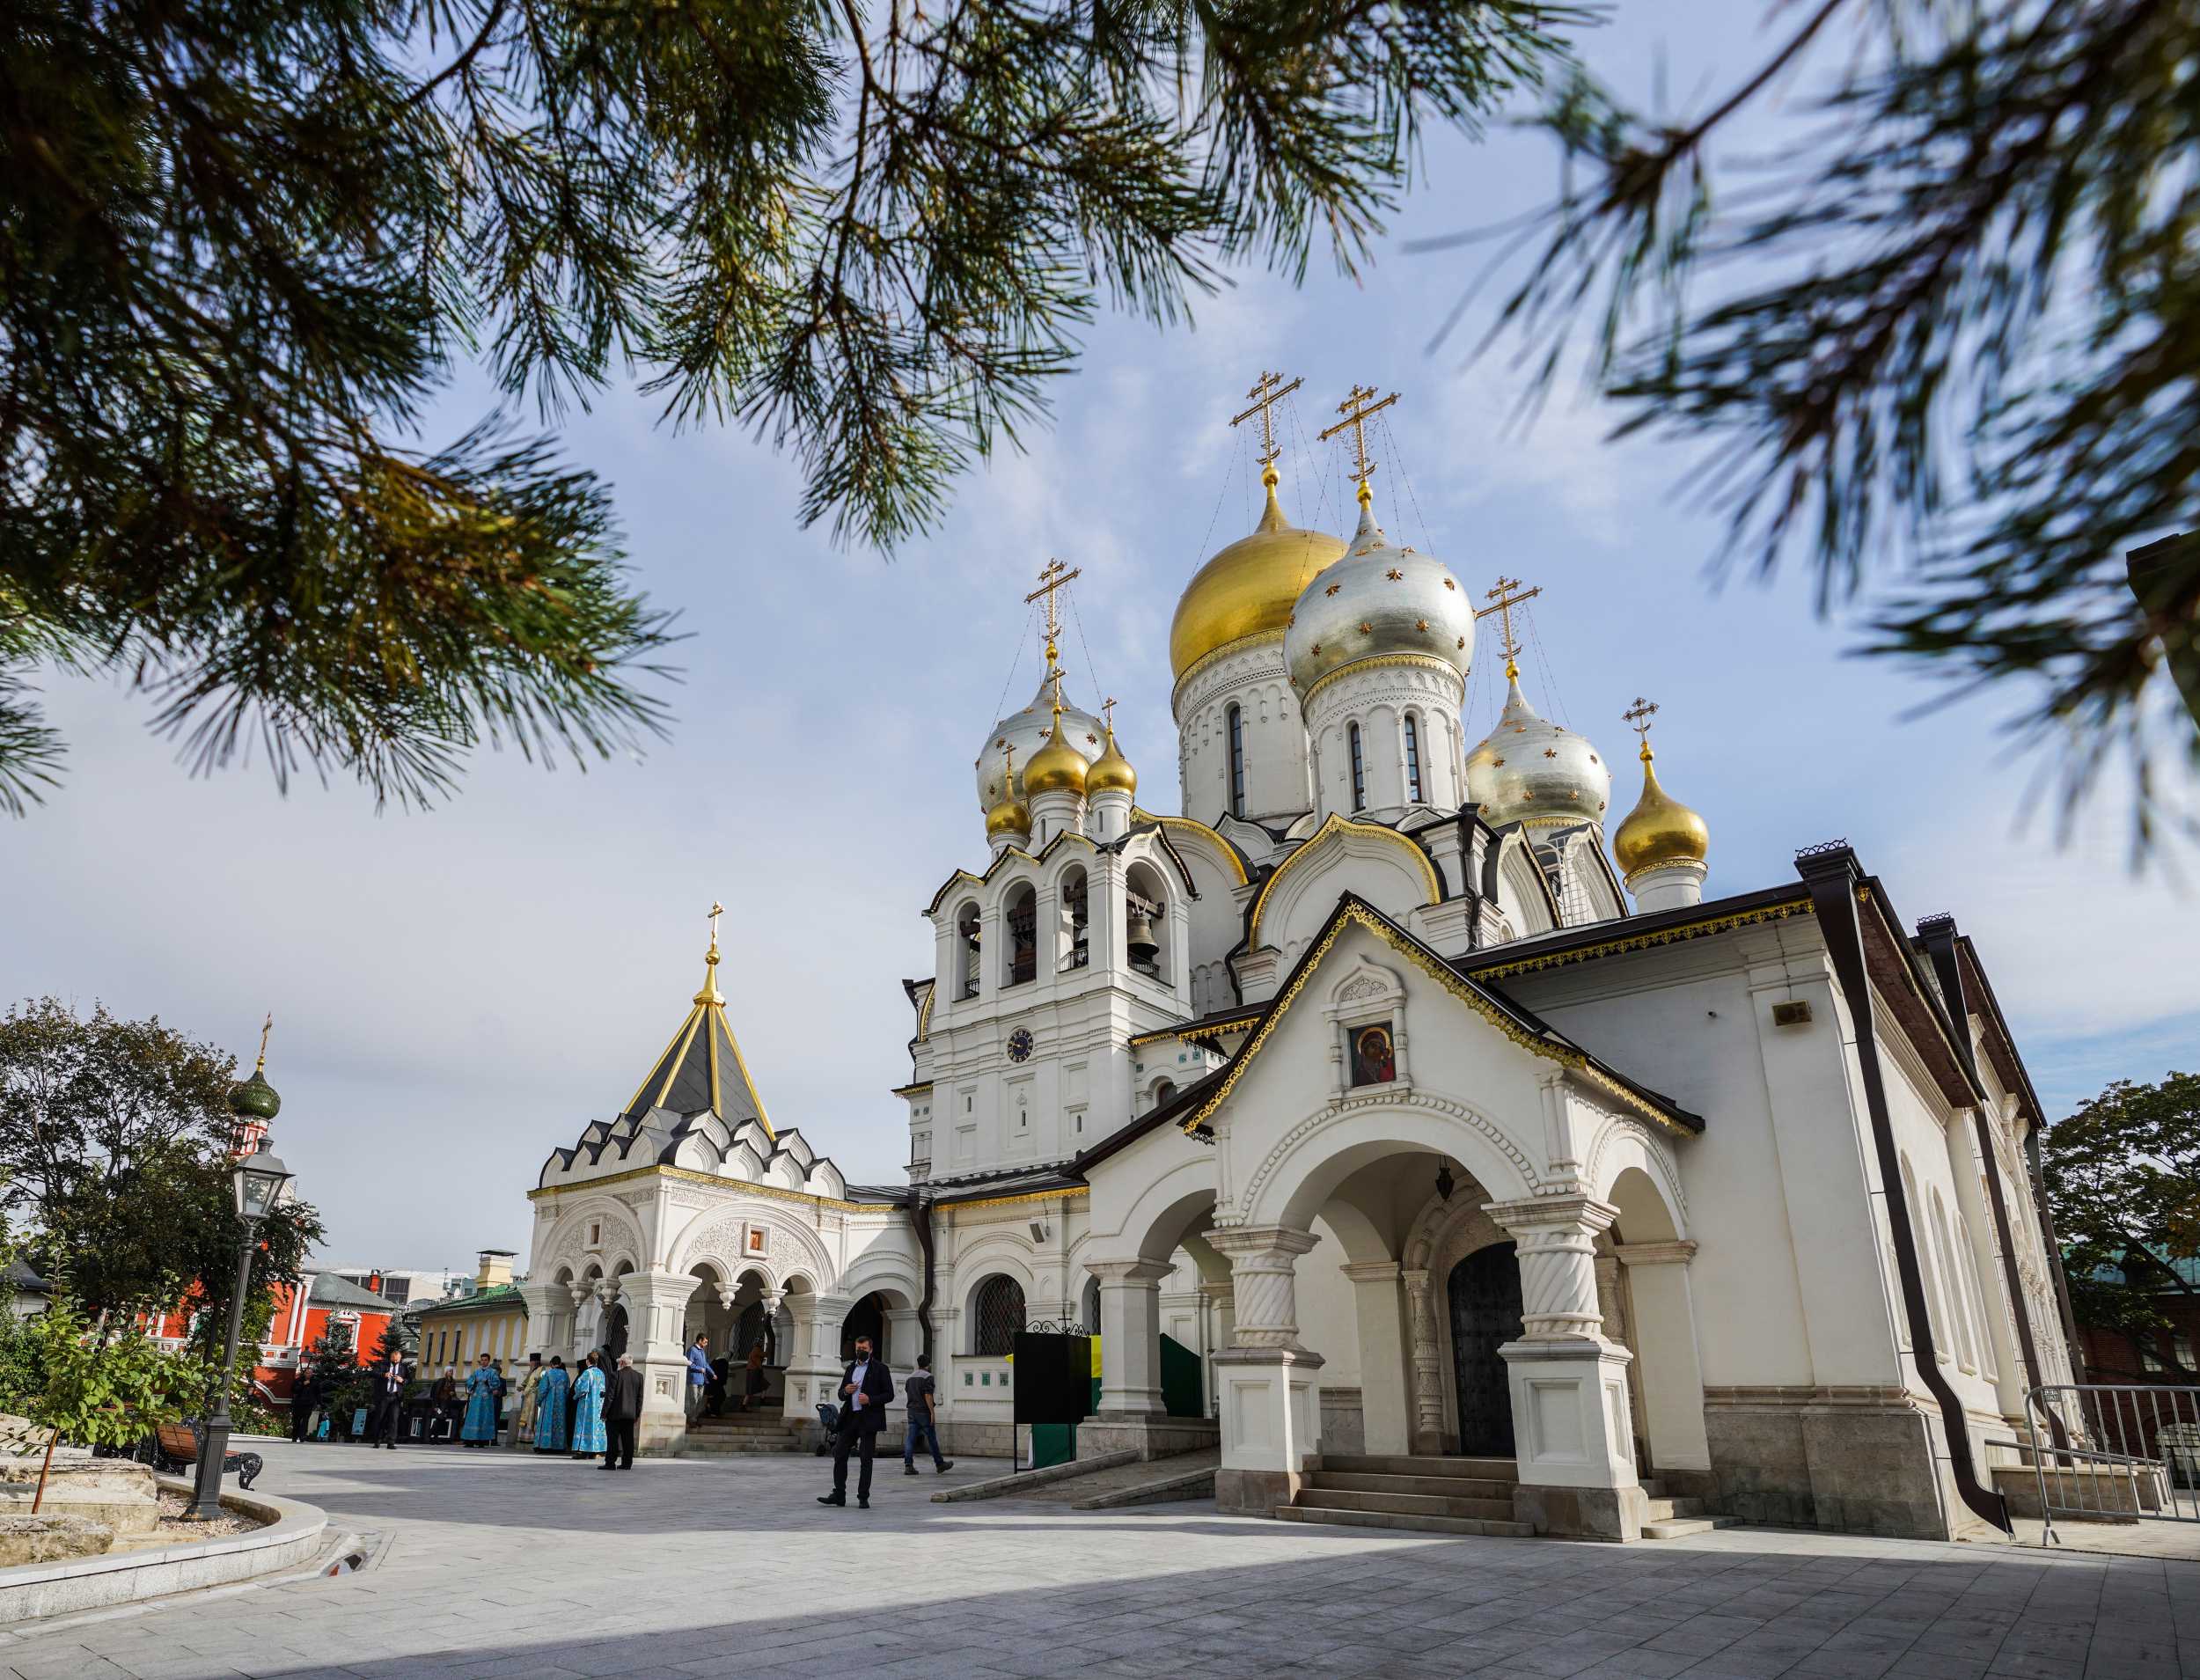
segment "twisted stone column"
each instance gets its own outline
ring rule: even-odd
[[[1602,1343],[1603,1312],[1599,1300],[1595,1239],[1617,1218],[1617,1207],[1581,1195],[1488,1204],[1485,1210],[1514,1239],[1522,1288],[1523,1340],[1588,1340]]]
[[[1295,1263],[1298,1257],[1310,1251],[1320,1240],[1311,1233],[1283,1227],[1239,1228],[1210,1231],[1209,1243],[1233,1261],[1234,1346],[1304,1350],[1299,1339],[1295,1297]]]

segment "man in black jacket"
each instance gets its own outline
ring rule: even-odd
[[[818,1498],[821,1504],[845,1507],[847,1463],[851,1451],[860,1453],[859,1508],[869,1508],[876,1439],[884,1422],[884,1407],[894,1398],[894,1385],[884,1362],[875,1358],[869,1337],[857,1337],[854,1361],[847,1367],[839,1390],[842,1412],[834,1449],[834,1483],[832,1493]]]
[[[396,1449],[400,1434],[404,1394],[407,1378],[401,1359],[392,1357],[377,1363],[371,1373],[371,1406],[369,1423],[369,1445]]]
[[[603,1470],[633,1468],[638,1420],[643,1409],[644,1391],[642,1374],[634,1368],[629,1357],[622,1354],[610,1380],[601,1408],[607,1435]]]

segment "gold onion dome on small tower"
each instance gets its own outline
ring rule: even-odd
[[[1031,826],[1028,809],[1018,795],[1013,761],[1013,747],[1004,746],[1000,781],[988,789],[989,793],[998,789],[999,798],[988,806],[986,816],[986,832],[989,840],[1004,836],[1028,834]]]
[[[1138,777],[1133,767],[1118,747],[1111,723],[1107,727],[1105,743],[1100,758],[1094,761],[1087,773],[1086,788],[1089,796],[1117,790],[1135,796]]]
[[[1083,796],[1087,790],[1089,762],[1083,753],[1066,739],[1058,679],[1053,709],[1053,726],[1045,745],[1032,757],[1024,771],[1023,784],[1027,797],[1064,790]]]
[[[1704,862],[1708,854],[1708,826],[1699,814],[1666,794],[1654,773],[1653,754],[1646,737],[1639,754],[1644,774],[1643,789],[1635,807],[1617,828],[1613,839],[1613,854],[1624,877],[1646,869],[1677,862]]]
[[[1266,494],[1265,509],[1254,532],[1219,550],[1197,572],[1179,598],[1170,629],[1171,674],[1178,679],[1209,653],[1250,637],[1285,630],[1303,586],[1345,553],[1346,542],[1324,532],[1294,528],[1287,522],[1276,495],[1278,474],[1271,466],[1262,473]]]

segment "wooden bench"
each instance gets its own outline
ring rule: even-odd
[[[158,1468],[172,1474],[194,1470],[200,1455],[200,1438],[196,1428],[188,1424],[159,1425],[156,1433]],[[260,1455],[248,1452],[224,1452],[222,1467],[223,1474],[237,1473],[240,1488],[249,1492],[264,1464]]]

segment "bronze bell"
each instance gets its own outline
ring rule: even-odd
[[[1126,920],[1126,943],[1127,953],[1133,965],[1143,968],[1153,968],[1159,950],[1148,909],[1134,901],[1128,910]]]

